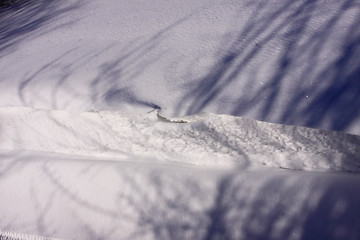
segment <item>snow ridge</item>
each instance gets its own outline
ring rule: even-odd
[[[157,111],[153,111],[146,114],[128,115],[114,111],[86,112],[74,115],[64,111],[44,110],[28,108],[0,108],[0,127],[3,133],[0,137],[0,149],[5,150],[26,150],[61,153],[103,158],[119,161],[146,161],[187,164],[211,167],[230,167],[236,165],[243,168],[261,165],[273,167],[298,170],[339,171],[358,173],[360,169],[360,137],[344,133],[312,129],[303,127],[267,123],[244,118],[206,113],[180,118],[166,118]]]

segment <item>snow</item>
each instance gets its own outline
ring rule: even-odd
[[[233,116],[207,113],[181,118],[167,119],[160,114],[158,109],[145,114],[124,115],[120,112],[114,111],[85,112],[78,114],[73,114],[60,110],[53,111],[28,108],[1,108],[0,113],[0,124],[2,131],[0,142],[2,149],[17,151],[26,150],[77,155],[91,157],[99,157],[121,161],[128,159],[147,161],[174,162],[203,166],[238,166],[249,167],[260,164],[268,166],[300,170],[322,170],[360,172],[360,140],[360,136],[308,128],[267,123]]]
[[[121,110],[131,113],[139,107],[158,105],[168,117],[192,115],[203,111],[241,116],[264,121],[342,131],[360,135],[359,107],[359,64],[359,8],[357,0],[340,1],[332,0],[326,2],[301,0],[296,2],[287,0],[275,1],[235,1],[221,0],[181,1],[145,0],[133,2],[129,0],[100,2],[91,0],[62,0],[51,3],[39,3],[35,10],[27,9],[20,14],[11,14],[2,20],[1,46],[1,60],[0,107],[23,106],[48,109],[59,109],[78,113],[91,110]]]
[[[2,176],[0,183],[2,194],[0,201],[2,208],[1,224],[9,230],[67,239],[208,239],[216,238],[229,239],[357,239],[360,221],[356,216],[359,211],[359,175],[336,173],[323,174],[279,169],[258,168],[246,171],[236,168],[225,170],[221,168],[211,168],[141,162],[108,161],[56,154],[15,151],[2,154],[2,159],[9,161],[13,167],[8,169]]]
[[[219,237],[223,239],[262,239],[265,235],[269,239],[336,238],[357,239],[360,222],[354,219],[360,211],[358,203],[360,199],[360,162],[360,136],[343,133],[269,123],[226,115],[206,113],[180,118],[165,118],[157,108],[145,114],[126,114],[116,111],[86,112],[75,114],[60,110],[45,110],[21,107],[0,108],[0,127],[2,133],[0,139],[0,187],[2,194],[0,205],[2,209],[0,225],[11,231],[65,239],[209,239]]]
[[[262,1],[202,0],[101,1],[89,0],[19,1],[14,7],[0,9],[0,239],[254,239],[360,239],[360,113],[359,28],[360,4],[358,0],[335,1],[279,0]]]

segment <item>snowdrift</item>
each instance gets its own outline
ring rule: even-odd
[[[267,123],[238,117],[206,113],[180,118],[165,118],[157,108],[146,114],[125,114],[118,112],[88,112],[73,114],[63,111],[55,111],[27,108],[0,108],[1,150],[0,187],[2,194],[0,224],[4,230],[50,237],[69,239],[211,239],[215,238],[226,239],[336,239],[340,238],[357,239],[360,224],[358,220],[360,193],[360,170],[360,137],[343,133]],[[24,239],[31,239],[30,235],[23,235]]]
[[[71,239],[244,239],[248,240],[279,239],[360,239],[360,80],[360,0],[297,0],[217,0],[135,0],[88,0],[28,1],[16,0],[0,5],[0,239],[35,239],[48,238]]]
[[[10,150],[26,150],[77,155],[121,160],[126,159],[154,162],[175,162],[186,164],[205,166],[231,166],[236,165],[246,167],[260,164],[274,167],[301,170],[325,170],[356,173],[360,172],[360,136],[308,128],[267,123],[244,118],[206,113],[180,118],[169,119],[164,117],[156,109],[146,114],[125,115],[119,112],[86,112],[74,115],[64,111],[54,111],[25,108],[0,108],[0,126],[2,133],[0,140],[1,149]]]

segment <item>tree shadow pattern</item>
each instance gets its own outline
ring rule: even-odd
[[[46,28],[46,30],[42,31],[41,30],[45,25],[51,21],[58,20],[67,13],[78,8],[83,4],[83,0],[69,1],[62,0],[56,1],[30,0],[15,0],[13,1],[4,1],[4,6],[0,8],[0,58],[5,57],[9,52],[13,52],[17,46],[23,42],[23,41],[30,40],[35,31],[39,35],[50,32],[71,23],[63,23],[60,25],[56,25],[50,29]]]
[[[303,0],[298,2],[284,1],[273,2],[255,1],[251,2],[245,1],[235,5],[237,12],[232,21],[233,25],[220,42],[213,65],[199,77],[196,76],[196,62],[200,56],[186,56],[184,60],[189,63],[182,73],[187,79],[185,84],[176,83],[178,96],[173,103],[164,103],[158,100],[161,96],[144,97],[137,89],[142,89],[142,83],[133,80],[147,73],[148,69],[164,59],[167,53],[163,46],[164,39],[180,26],[188,21],[194,21],[192,17],[202,11],[195,12],[178,20],[152,35],[121,46],[109,45],[86,54],[69,63],[66,57],[79,49],[72,49],[45,65],[23,80],[19,86],[18,93],[24,105],[31,105],[30,99],[35,100],[32,95],[26,98],[25,94],[30,94],[27,88],[36,82],[43,73],[54,71],[54,66],[60,66],[58,78],[50,95],[51,107],[63,109],[69,107],[59,103],[59,91],[71,92],[75,98],[86,98],[95,109],[99,108],[118,109],[121,104],[167,109],[171,108],[175,115],[194,114],[204,111],[213,111],[240,116],[245,116],[264,121],[342,131],[352,128],[352,133],[357,133],[360,103],[357,96],[360,92],[360,72],[359,68],[360,34],[358,26],[360,19],[360,9],[358,0],[328,1],[324,5],[321,1]],[[94,59],[114,51],[119,52],[119,56],[102,62],[97,67],[95,76],[88,80],[89,93],[79,93],[75,87],[64,87],[68,82],[73,82],[78,69]],[[42,17],[32,25],[28,24],[23,27],[14,25],[9,30],[4,23],[1,40],[4,48],[17,42],[26,33],[46,22],[48,17]],[[75,7],[73,6],[44,16],[58,16]],[[21,25],[24,21],[16,21]],[[173,81],[180,80],[176,76]],[[158,95],[163,92],[157,90]]]
[[[224,39],[225,49],[220,50],[220,57],[208,73],[191,83],[190,90],[179,102],[177,109],[186,108],[186,114],[193,114],[207,109],[214,100],[224,97],[227,88],[238,87],[239,95],[229,112],[235,115],[248,115],[255,106],[262,110],[255,117],[261,120],[328,128],[335,130],[345,130],[358,119],[360,106],[360,60],[359,1],[353,0],[323,2],[319,1],[305,0],[301,1],[279,1],[277,5],[266,1],[247,2],[245,7],[252,11],[248,21],[239,31]],[[265,177],[260,187],[255,187],[252,182],[260,181],[261,176],[245,178],[241,173],[231,174],[220,179],[212,191],[213,195],[209,195],[191,179],[181,186],[175,181],[165,180],[164,176],[154,171],[147,180],[154,191],[146,191],[142,182],[138,183],[132,178],[122,179],[137,191],[137,195],[127,195],[119,190],[119,198],[124,199],[128,206],[138,213],[138,228],[133,237],[141,237],[149,232],[157,239],[359,239],[360,221],[353,216],[359,215],[359,191],[350,193],[346,186],[354,183],[355,175],[348,175],[346,183],[333,180],[331,184],[318,177],[319,184],[311,185],[303,176],[294,174],[290,182],[282,175]],[[124,77],[124,69],[134,66],[125,76],[129,80],[156,59],[137,65],[138,58],[156,47],[162,35],[169,31],[170,27],[137,48],[132,48],[125,56],[102,65],[98,76],[92,82],[92,98],[94,103],[103,95],[109,102],[119,100],[151,106],[155,105],[136,98],[125,89],[118,88],[115,81]],[[23,14],[11,15],[1,10],[0,33],[0,52],[2,56],[27,37],[30,32],[39,27],[52,17],[60,15],[74,6],[53,12],[53,2],[39,1],[36,7],[22,8]],[[106,213],[111,217],[119,217],[123,213],[105,209],[85,201],[70,190],[44,168],[45,175],[59,192],[89,211]],[[264,78],[255,69],[270,66],[260,60],[273,48],[281,54],[275,56],[272,73]],[[346,39],[329,60],[327,54],[333,54],[325,48],[337,37]],[[186,196],[204,203],[205,211],[192,209]],[[285,102],[282,96],[293,82],[297,83],[290,90],[292,97]],[[19,89],[20,95],[36,76],[25,80]],[[314,203],[303,198],[318,193],[318,200]],[[300,183],[310,186],[301,193],[296,192]],[[273,44],[280,36],[283,40],[279,50]],[[318,17],[322,19],[315,30],[312,23]],[[86,228],[90,235],[94,235],[96,226]],[[49,211],[52,201],[49,197],[45,210]],[[324,11],[319,10],[318,4],[326,4]],[[102,82],[103,75],[108,76],[109,82]],[[6,169],[13,171],[13,162]],[[40,217],[40,232],[44,220]],[[111,238],[104,235],[96,239]],[[169,190],[175,191],[169,198]],[[350,20],[343,24],[343,18]],[[343,32],[337,32],[344,25]],[[273,111],[280,113],[274,117]],[[260,62],[265,65],[253,65]],[[248,90],[252,94],[243,94]]]
[[[306,178],[308,173],[300,174],[296,172],[289,173],[285,171],[266,175],[260,172],[243,172],[231,173],[218,177],[218,181],[212,183],[212,187],[201,185],[195,178],[191,177],[184,181],[179,180],[177,175],[163,174],[161,170],[155,169],[147,173],[120,174],[118,184],[123,188],[118,190],[117,199],[120,207],[116,209],[103,209],[103,206],[89,203],[81,197],[81,193],[71,192],[65,184],[53,174],[48,174],[59,194],[65,194],[80,207],[97,214],[103,218],[110,218],[115,226],[121,222],[131,222],[138,227],[129,235],[125,236],[125,229],[109,227],[101,230],[96,226],[89,224],[89,236],[97,236],[97,239],[118,239],[120,235],[125,239],[140,239],[144,238],[163,239],[202,239],[206,240],[221,239],[310,239],[358,239],[360,222],[356,217],[360,210],[358,203],[360,195],[347,188],[348,184],[354,184],[354,180],[359,181],[357,176],[334,176],[329,180],[319,176]],[[130,192],[125,191],[125,187],[132,188]]]
[[[250,116],[260,120],[280,123],[300,125],[343,131],[358,120],[360,104],[358,97],[360,92],[360,63],[358,57],[360,53],[360,32],[358,27],[360,20],[359,0],[349,0],[341,2],[331,1],[322,2],[310,0],[302,1],[278,1],[276,5],[270,1],[255,1],[247,4],[239,10],[238,17],[245,12],[251,12],[247,23],[228,37],[224,38],[218,59],[209,72],[199,79],[194,79],[194,83],[184,86],[190,90],[176,108],[181,112],[186,107],[186,114],[194,114],[212,107],[221,112],[244,116]],[[229,96],[228,89],[238,89],[238,96]],[[339,43],[333,44],[334,40],[341,39]],[[264,68],[267,74],[261,74]],[[259,109],[255,113],[251,113],[255,109]]]
[[[16,152],[7,155],[23,166],[19,169],[9,168],[0,177],[1,181],[17,178],[24,182],[22,195],[30,197],[21,200],[15,195],[10,197],[15,201],[19,201],[25,206],[34,208],[32,221],[24,214],[24,220],[1,218],[0,223],[8,230],[13,229],[49,237],[74,237],[97,239],[199,239],[207,240],[220,239],[247,239],[251,240],[268,239],[344,239],[357,240],[359,236],[360,221],[358,217],[360,210],[359,176],[354,174],[322,174],[287,170],[231,171],[196,170],[182,167],[172,170],[165,166],[153,166],[148,168],[141,164],[126,167],[123,163],[96,161],[72,160],[72,167],[67,166],[66,160],[56,157],[38,155],[36,162],[28,163],[30,157]],[[17,174],[35,170],[36,174],[29,183]],[[102,179],[112,178],[105,186]],[[65,224],[67,218],[72,222],[71,226]],[[65,168],[71,172],[63,172]]]

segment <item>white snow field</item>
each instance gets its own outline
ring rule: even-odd
[[[201,0],[197,1],[181,0],[13,0],[0,3],[0,239],[193,239],[197,240],[242,239],[246,240],[285,239],[360,239],[360,0]]]

